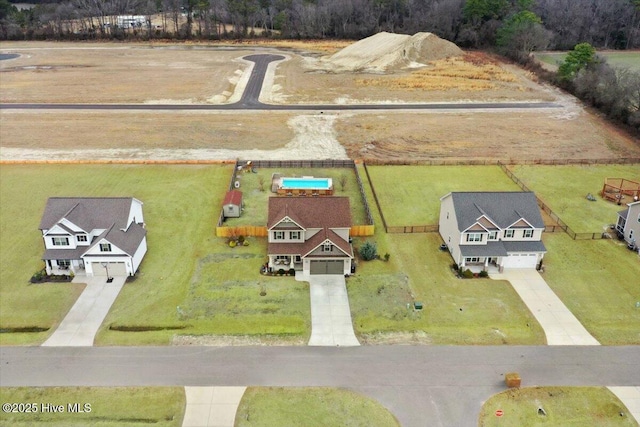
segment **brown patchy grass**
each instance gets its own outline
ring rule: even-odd
[[[182,112],[169,111],[161,112],[77,111],[73,112],[51,111],[5,111],[0,113],[0,139],[3,147],[36,149],[41,148],[72,149],[85,148],[90,149],[125,148],[198,149],[202,148],[215,149],[245,150],[254,148],[267,150],[281,148],[293,138],[293,132],[287,123],[292,114],[273,112],[250,113]]]
[[[280,65],[277,71],[275,83],[280,86],[274,95],[274,102],[299,103],[370,102],[435,102],[458,101],[556,101],[555,96],[532,80],[533,76],[522,69],[501,63],[484,53],[476,52],[461,57],[432,62],[432,66],[417,70],[384,75],[359,73],[334,73],[315,69],[313,59],[296,56]]]
[[[475,54],[467,54],[462,57],[453,57],[431,62],[428,67],[397,78],[383,80],[367,78],[357,80],[358,85],[370,87],[385,87],[397,89],[417,89],[427,91],[447,91],[451,90],[466,91],[484,91],[497,88],[503,83],[518,83],[520,79],[512,72],[499,66],[496,62],[489,60],[485,55]],[[513,89],[521,91],[526,89],[521,85],[516,84]]]
[[[513,112],[403,113],[365,114],[342,118],[336,123],[338,138],[351,158],[380,159],[435,159],[439,158],[510,159],[615,158],[640,156],[640,146],[629,137],[611,130],[597,117],[584,112],[571,119],[559,117],[553,117],[553,113],[526,111]]]
[[[173,50],[165,46],[134,44],[118,45],[94,44],[49,44],[44,47],[39,43],[35,48],[29,45],[2,43],[1,48],[23,54],[18,59],[0,62],[0,101],[5,102],[83,103],[142,103],[147,102],[204,103],[214,96],[233,91],[238,72],[247,66],[233,60],[249,54],[251,50],[225,51],[215,51],[190,48],[186,45]]]

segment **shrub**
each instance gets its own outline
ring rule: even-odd
[[[229,242],[229,246],[233,248],[234,247],[238,244],[237,243],[235,240],[230,240]]]
[[[389,253],[385,253],[384,258],[385,261],[388,262],[390,258],[390,254]]]
[[[294,276],[295,274],[295,270],[294,268],[290,268],[288,271],[289,275]]]
[[[367,241],[360,247],[359,252],[360,256],[365,260],[367,261],[372,260],[377,258],[377,248],[375,243]]]
[[[479,274],[479,277],[483,277],[484,278],[488,277],[488,272],[486,270],[482,270]]]
[[[249,241],[247,240],[245,240],[242,245],[245,246],[249,246]]]
[[[30,283],[35,283],[39,282],[43,280],[45,276],[45,272],[44,270],[40,270],[33,274],[33,275],[30,280],[32,282]]]
[[[473,278],[473,273],[470,269],[466,269],[463,273],[462,276],[465,278]]]
[[[285,274],[285,270],[281,268],[278,270],[278,274],[280,275],[284,275]]]
[[[453,262],[451,265],[451,267],[452,269],[457,271],[459,268],[457,263]]]
[[[245,240],[245,236],[241,235],[237,238],[238,243],[243,243]]]

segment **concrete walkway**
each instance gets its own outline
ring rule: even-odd
[[[245,391],[246,387],[185,387],[186,399],[186,408],[183,420],[182,427],[233,427],[235,423],[235,419],[238,406]]]
[[[542,327],[546,335],[548,345],[600,345],[598,341],[584,328],[578,320],[555,294],[537,271],[530,269],[512,269],[499,274],[489,274],[492,279],[508,280],[539,323]]]
[[[629,411],[630,415],[634,417],[636,421],[640,424],[640,386],[638,387],[608,387],[608,389],[618,397],[622,401]]]
[[[42,346],[92,346],[96,334],[103,321],[125,282],[126,277],[115,277],[112,283],[106,283],[106,277],[76,277],[73,282],[86,282],[87,286],[55,331]]]
[[[307,276],[297,273],[296,280],[310,282],[310,293],[312,324],[312,332],[308,345],[313,346],[359,346],[360,344],[354,334],[345,279],[343,275],[313,275]]]

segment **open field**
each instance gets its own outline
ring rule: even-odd
[[[605,178],[623,178],[640,182],[640,165],[634,165],[548,166],[513,166],[510,170],[520,179],[566,223],[576,232],[598,233],[608,230],[608,225],[617,223],[617,211],[623,210],[626,206],[619,206],[600,197],[599,193],[602,189]],[[596,201],[592,202],[586,199],[588,192],[596,197]],[[623,202],[628,203],[632,201],[628,196]]]
[[[98,46],[89,45],[85,43],[52,44],[47,48],[24,48],[12,49],[11,43],[3,43],[0,48],[22,54],[20,58],[0,63],[0,98],[2,102],[89,103],[217,103],[226,101],[230,97],[243,70],[247,67],[246,63],[233,61],[250,53],[250,50],[219,50],[197,49],[186,46],[175,48],[137,44]]]
[[[640,258],[637,254],[627,249],[623,243],[616,240],[595,240],[575,241],[563,233],[545,234],[544,242],[548,251],[544,259],[545,268],[544,277],[551,288],[592,335],[603,345],[640,345],[640,308],[635,306],[640,299],[640,288],[638,284]]]
[[[366,225],[366,216],[364,206],[364,202],[361,198],[355,174],[351,168],[282,168],[278,169],[266,168],[257,168],[257,173],[238,173],[237,180],[241,182],[240,189],[243,193],[244,210],[240,218],[227,218],[224,225],[230,227],[246,225],[266,226],[268,211],[268,198],[276,195],[271,190],[272,174],[279,173],[285,177],[291,177],[310,176],[326,178],[332,178],[335,196],[346,196],[350,198],[351,220],[354,225]],[[341,176],[345,176],[347,180],[343,191],[340,182]]]
[[[308,287],[289,278],[265,278],[259,274],[260,265],[264,262],[265,241],[251,239],[248,247],[229,248],[222,239],[215,238],[215,223],[231,174],[231,166],[183,166],[31,165],[2,166],[0,170],[0,199],[13,201],[1,204],[1,230],[0,261],[3,266],[21,266],[17,268],[3,268],[0,272],[0,324],[2,328],[31,327],[54,328],[64,316],[79,294],[82,285],[28,285],[28,278],[41,266],[42,242],[37,228],[47,196],[135,196],[144,202],[149,248],[137,279],[125,285],[98,334],[97,344],[168,344],[174,335],[229,334],[307,336],[310,322]],[[46,339],[53,329],[39,333],[0,333],[1,344],[38,344]],[[110,328],[132,328],[140,332],[122,332]],[[264,286],[267,294],[264,298],[259,295]]]
[[[44,425],[55,427],[98,426],[102,427],[139,426],[179,427],[183,422],[185,399],[184,387],[11,387],[1,387],[0,392],[1,402],[34,403],[38,409],[37,413],[0,413],[0,424],[21,427]],[[42,404],[63,405],[65,411],[56,413],[42,411]],[[85,412],[72,412],[68,409],[70,404],[79,403],[79,408]],[[86,412],[85,403],[90,404],[90,410]]]
[[[235,427],[259,427],[291,426],[322,427],[331,425],[350,426],[399,426],[398,422],[392,414],[380,404],[372,399],[347,390],[331,388],[315,388],[249,387],[245,392],[236,414]]]
[[[440,198],[452,191],[521,191],[519,187],[496,166],[369,166],[368,169],[384,215],[388,225],[438,225],[440,208]]]
[[[425,112],[398,112],[379,114],[360,114],[342,117],[336,124],[338,139],[345,148],[349,157],[380,160],[391,159],[435,159],[450,158],[473,159],[563,159],[640,157],[640,145],[632,138],[617,131],[598,117],[568,106],[566,110],[495,112],[440,112],[436,114]]]
[[[597,54],[603,56],[611,66],[621,68],[628,68],[636,71],[640,71],[640,51],[598,51]],[[540,61],[550,66],[550,68],[555,70],[564,60],[566,58],[567,52],[543,52],[535,53],[535,57]]]
[[[518,389],[510,389],[495,395],[485,402],[479,417],[479,427],[506,426],[516,427],[521,426],[541,426],[548,425],[572,427],[593,426],[605,427],[620,426],[635,426],[639,425],[629,415],[624,405],[614,394],[604,387],[530,387]],[[502,410],[504,415],[496,418],[495,413],[498,409]],[[539,415],[537,410],[542,407],[547,415]],[[625,412],[625,416],[619,416],[621,412]]]
[[[156,111],[152,112],[84,111],[69,112],[51,111],[44,112],[10,110],[0,113],[0,139],[2,146],[29,149],[159,149],[219,149],[240,151],[249,149],[270,150],[281,148],[293,138],[293,131],[287,123],[292,114],[273,112],[241,113]]]
[[[336,103],[391,102],[395,103],[457,101],[534,101],[551,101],[557,99],[554,95],[533,81],[530,74],[509,65],[494,63],[487,55],[477,54],[487,59],[478,63],[469,61],[463,66],[464,72],[458,74],[457,84],[462,88],[457,90],[455,85],[442,84],[446,80],[440,71],[442,64],[438,62],[433,66],[434,72],[429,67],[418,70],[400,72],[393,74],[337,73],[323,71],[316,58],[296,56],[280,65],[276,74],[274,90],[271,101],[281,103]],[[476,75],[489,75],[480,85]],[[422,81],[421,85],[416,85],[415,81]],[[425,86],[424,81],[431,83]]]

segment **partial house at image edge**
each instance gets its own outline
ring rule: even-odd
[[[637,244],[637,238],[640,234],[640,200],[632,203],[627,204],[628,208],[622,211],[618,212],[618,217],[616,225],[616,230],[619,234],[631,248],[636,248],[640,254],[640,245]]]
[[[68,274],[72,271],[75,275],[98,276],[130,276],[135,274],[147,250],[146,234],[141,201],[132,197],[99,198],[53,197],[48,199],[40,224],[45,247],[44,258],[47,274]]]
[[[328,274],[336,274],[347,275],[351,274],[352,261],[354,257],[349,237],[351,224],[349,197],[325,196],[327,197],[270,197],[268,205],[268,268],[272,271],[295,269],[305,275]]]
[[[496,272],[506,269],[526,268],[531,269],[539,268],[546,250],[541,238],[545,227],[533,192],[452,192],[442,197],[439,224],[439,232],[458,266],[476,272],[483,270]]]

